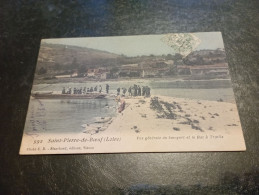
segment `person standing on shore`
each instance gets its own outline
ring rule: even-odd
[[[150,97],[150,87],[146,86],[146,97]]]
[[[141,89],[139,85],[138,88],[138,96],[141,96]]]
[[[120,95],[120,88],[117,88],[117,95]]]
[[[137,85],[134,84],[134,96],[137,96]]]
[[[146,91],[145,93],[146,90],[146,87],[144,86],[142,86],[142,96],[145,96]]]
[[[123,93],[124,97],[127,91],[127,89],[125,88],[123,88]]]
[[[131,92],[132,88],[131,85],[128,90],[129,96],[132,96],[132,90]]]
[[[109,84],[106,84],[106,92],[108,95],[109,91]]]
[[[120,98],[119,102],[119,106],[118,111],[120,114],[125,108],[125,102],[124,98]]]
[[[103,92],[102,91],[102,86],[100,84],[99,86],[100,90],[99,88],[99,93]]]

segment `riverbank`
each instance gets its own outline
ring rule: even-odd
[[[138,134],[145,133],[151,134],[177,132],[186,132],[190,133],[201,132],[213,132],[230,134],[238,129],[241,129],[239,118],[236,105],[232,103],[201,100],[193,100],[185,98],[180,98],[161,96],[154,96],[150,98],[139,97],[129,98],[125,98],[126,105],[125,110],[109,121],[109,124],[104,124],[105,128],[101,130],[108,134]]]

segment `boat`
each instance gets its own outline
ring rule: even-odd
[[[101,93],[97,93],[91,92],[93,93],[77,94],[71,94],[53,93],[42,93],[36,92],[31,94],[32,97],[38,99],[100,99],[105,98],[106,94]]]

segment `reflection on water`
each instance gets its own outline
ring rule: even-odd
[[[31,99],[28,111],[26,122],[25,130],[28,131],[49,132],[47,133],[56,132],[71,132],[69,131],[78,132],[82,131],[81,125],[87,123],[93,122],[94,118],[96,117],[115,116],[116,112],[115,113],[116,104],[114,100],[110,99],[95,99],[73,100],[53,100],[41,99],[43,100],[35,99]]]

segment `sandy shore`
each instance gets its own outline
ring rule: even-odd
[[[245,146],[236,106],[232,103],[212,101],[198,100],[160,96],[147,98],[142,97],[124,98],[126,104],[124,110],[115,117],[105,117],[103,118],[97,117],[95,121],[81,126],[85,129],[81,132],[76,134],[44,134],[39,137],[43,140],[42,147],[47,149],[37,150],[36,147],[32,147],[35,140],[39,135],[25,135],[22,142],[23,146],[20,152],[21,154],[76,153],[102,153],[125,152],[151,152],[194,151],[241,151],[245,150]],[[106,109],[116,109],[114,107]]]
[[[125,110],[112,120],[105,131],[107,133],[119,133],[119,132],[128,134],[147,133],[157,133],[161,131],[165,132],[169,131],[186,132],[207,132],[205,131],[226,133],[228,134],[237,129],[241,129],[239,118],[236,105],[232,103],[201,100],[194,100],[161,96],[155,96],[157,97],[146,98],[142,97],[130,98],[125,98],[126,106]]]
[[[185,133],[210,132],[214,132],[227,134],[231,134],[231,133],[241,129],[241,127],[237,110],[236,105],[232,103],[201,100],[195,100],[162,96],[153,96],[149,98],[139,97],[125,98],[126,106],[122,113],[118,113],[117,117],[109,119],[103,123],[90,125],[90,127],[86,127],[85,133],[95,134],[101,132],[109,134],[147,134],[156,134],[174,132]]]

